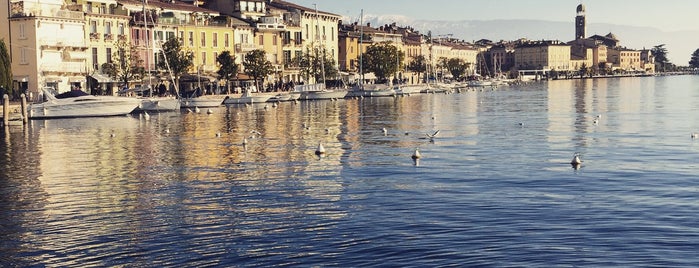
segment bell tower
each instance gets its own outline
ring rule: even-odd
[[[576,13],[577,14],[575,20],[575,40],[582,39],[586,38],[586,30],[585,9],[585,5],[581,4],[577,6]]]

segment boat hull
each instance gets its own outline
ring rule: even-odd
[[[80,97],[52,100],[41,103],[33,104],[28,107],[28,117],[31,119],[71,118],[80,117],[100,117],[124,115],[128,114],[135,110],[140,105],[140,100],[132,98],[122,97],[100,96],[86,96]]]
[[[345,98],[345,97],[348,93],[348,91],[342,90],[325,90],[321,91],[308,91],[300,92],[300,99],[303,100],[322,100],[341,99]]]
[[[252,94],[245,94],[238,96],[229,96],[224,99],[223,103],[226,105],[244,104],[263,103],[267,101],[275,95],[263,93],[254,93]]]
[[[173,98],[149,98],[145,99],[141,99],[141,102],[137,110],[143,111],[154,112],[178,111],[181,107],[180,99]]]
[[[179,101],[181,101],[181,108],[196,108],[217,107],[222,105],[224,100],[225,96],[221,96],[215,95],[217,96],[204,96],[193,98],[183,98]]]

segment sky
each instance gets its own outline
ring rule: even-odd
[[[319,10],[333,13],[350,18],[358,18],[363,8],[364,14],[383,15],[401,15],[420,20],[450,20],[454,21],[465,20],[524,19],[530,19],[554,21],[573,21],[576,14],[576,6],[581,3],[586,6],[586,18],[588,23],[605,23],[635,26],[650,26],[666,31],[699,30],[699,20],[697,16],[699,8],[699,0],[593,0],[482,0],[332,0],[285,0],[311,8],[316,3]]]

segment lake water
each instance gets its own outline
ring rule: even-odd
[[[421,94],[408,97],[286,103],[264,109],[264,105],[217,108],[213,114],[162,113],[145,120],[139,116],[35,121],[25,130],[13,128],[0,136],[0,267],[47,267],[229,267],[320,266],[343,267],[505,266],[526,267],[597,267],[620,266],[697,267],[699,243],[699,140],[690,136],[699,129],[699,76],[658,77],[555,81],[451,94]],[[576,151],[584,162],[578,170],[569,164]],[[320,158],[313,153],[321,141],[328,153]],[[423,155],[417,164],[410,158],[416,147]],[[432,142],[424,134],[441,131]]]

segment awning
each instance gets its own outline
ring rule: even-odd
[[[363,78],[366,80],[373,80],[377,79],[377,78],[373,72],[369,73],[365,73]]]
[[[23,82],[27,82],[29,79],[29,77],[25,75],[17,75],[13,76],[13,81]]]
[[[96,73],[89,76],[91,77],[97,81],[99,83],[108,83],[115,82],[109,76],[102,74]]]
[[[233,78],[231,79],[234,80],[253,80],[253,78],[246,74],[240,73],[239,73]]]
[[[216,80],[215,78],[201,75],[195,75],[185,74],[180,77],[180,82],[210,82]]]
[[[86,78],[85,77],[81,77],[75,76],[74,77],[70,77],[68,78],[68,82],[72,83],[85,82],[86,82]]]

